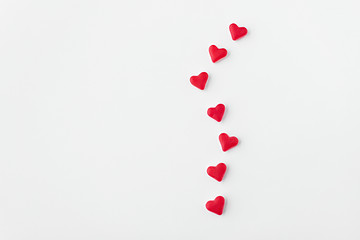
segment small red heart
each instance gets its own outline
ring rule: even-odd
[[[222,133],[219,135],[219,139],[222,149],[224,152],[234,147],[238,144],[238,139],[235,137],[229,137],[226,133]]]
[[[213,108],[209,108],[207,112],[208,116],[209,116],[219,122],[222,120],[225,110],[225,106],[222,104],[218,104],[217,106]]]
[[[204,90],[208,79],[208,74],[205,72],[200,73],[198,76],[192,76],[190,79],[191,84],[196,87],[202,90]]]
[[[215,46],[216,45],[212,45],[209,47],[209,51],[211,58],[212,62],[214,63],[223,58],[227,55],[227,50],[224,48],[220,48],[220,49]]]
[[[247,33],[247,29],[244,27],[239,27],[234,23],[232,23],[229,27],[229,28],[231,35],[232,39],[235,40],[236,40],[246,35]]]
[[[225,164],[223,163],[219,163],[218,165],[214,167],[215,166],[210,166],[207,168],[207,172],[209,176],[215,179],[220,182],[221,182],[225,173],[227,168]]]
[[[225,201],[224,197],[220,196],[219,196],[212,200],[211,200],[206,203],[206,207],[209,211],[219,215],[222,215],[225,202]]]

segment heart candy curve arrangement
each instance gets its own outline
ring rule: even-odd
[[[222,196],[218,196],[213,200],[208,201],[205,206],[207,210],[214,213],[218,215],[222,215],[223,213],[225,202],[225,198]],[[209,176],[220,182],[222,181],[226,171],[227,167],[225,163],[220,163],[215,166],[210,166],[206,169]],[[219,136],[220,145],[224,153],[225,152],[238,145],[239,141],[236,137],[232,136],[230,138],[227,133],[221,133]],[[215,63],[222,59],[226,57],[228,52],[225,48],[219,48],[214,45],[209,46],[209,51],[210,57],[212,62]],[[208,116],[212,118],[218,122],[222,121],[225,111],[225,104],[219,104],[215,107],[210,107],[207,111]],[[207,83],[208,77],[208,72],[202,72],[196,76],[192,76],[190,79],[190,83],[201,90],[204,90]],[[231,23],[229,27],[231,37],[234,41],[239,39],[245,36],[248,32],[245,27],[238,27],[235,23]]]

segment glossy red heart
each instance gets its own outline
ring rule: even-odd
[[[225,201],[224,197],[220,196],[219,196],[212,200],[211,200],[206,203],[206,207],[209,211],[219,215],[222,215],[224,207]]]
[[[198,76],[192,76],[190,79],[191,84],[196,87],[202,90],[204,90],[208,79],[208,74],[205,72],[200,73]]]
[[[223,58],[227,55],[227,50],[224,48],[220,48],[220,49],[215,46],[216,45],[212,45],[209,47],[209,51],[212,62],[214,63]]]
[[[221,133],[219,136],[219,140],[223,151],[225,152],[234,147],[238,144],[238,139],[235,137],[230,137],[225,133]]]
[[[247,29],[244,27],[239,27],[234,23],[232,23],[229,27],[229,28],[231,35],[232,39],[235,40],[236,40],[246,35],[247,33]]]
[[[222,104],[218,104],[217,106],[213,108],[209,108],[207,111],[208,116],[209,116],[219,122],[222,120],[225,110],[225,106]]]
[[[223,163],[219,163],[218,165],[214,167],[215,166],[210,166],[207,168],[207,172],[209,176],[215,179],[220,182],[221,182],[223,178],[227,168],[225,164]]]

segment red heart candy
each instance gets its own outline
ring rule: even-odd
[[[229,27],[229,28],[231,35],[232,39],[235,40],[236,40],[246,35],[247,33],[247,29],[244,27],[239,27],[234,23],[232,23]]]
[[[196,87],[202,90],[204,90],[206,84],[208,79],[208,74],[205,72],[200,73],[198,76],[192,76],[190,79],[191,84]]]
[[[222,120],[225,110],[225,106],[223,104],[219,104],[214,108],[209,108],[207,112],[208,116],[209,116],[219,122]]]
[[[226,133],[222,133],[219,135],[219,139],[222,149],[224,152],[234,147],[238,144],[238,139],[235,137],[229,137]]]
[[[225,201],[224,197],[220,196],[219,196],[212,200],[211,200],[206,203],[206,207],[209,211],[219,215],[222,215],[225,202]]]
[[[215,46],[216,45],[212,45],[209,47],[209,51],[211,58],[212,62],[214,63],[223,58],[227,55],[227,50],[224,48],[220,48],[220,49]]]
[[[215,179],[220,182],[221,182],[226,171],[227,166],[223,163],[219,163],[218,165],[214,167],[215,166],[210,166],[207,168],[207,172],[209,176]]]

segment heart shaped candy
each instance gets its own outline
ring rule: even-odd
[[[227,50],[224,48],[220,48],[220,49],[215,46],[216,45],[212,45],[209,47],[209,51],[212,62],[214,63],[223,58],[227,55]]]
[[[209,108],[207,111],[208,116],[209,116],[214,119],[218,122],[220,122],[222,120],[225,110],[225,106],[222,104],[218,104],[217,106],[213,108]]]
[[[206,203],[206,207],[209,211],[219,215],[222,215],[225,202],[225,201],[224,197],[220,196],[219,196],[212,200],[211,200]]]
[[[246,35],[247,33],[247,29],[244,27],[239,27],[234,23],[232,23],[229,27],[229,28],[231,35],[232,39],[235,40],[236,40]]]
[[[200,73],[198,76],[192,76],[190,79],[191,84],[196,87],[202,90],[204,90],[208,79],[208,74],[205,72]]]
[[[227,168],[225,164],[223,163],[219,163],[218,165],[214,167],[215,166],[210,166],[207,168],[207,172],[209,176],[215,179],[220,182],[221,182],[223,178]]]
[[[221,133],[219,136],[219,140],[223,151],[225,152],[234,147],[238,144],[238,139],[235,137],[230,137],[225,133]]]

